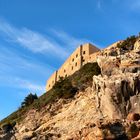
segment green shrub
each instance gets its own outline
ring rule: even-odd
[[[30,93],[30,94],[26,96],[24,100],[21,104],[21,107],[23,107],[31,105],[34,101],[34,100],[38,99],[37,95],[35,94]]]
[[[84,90],[87,86],[91,86],[92,82],[92,79],[94,75],[98,75],[101,74],[101,70],[97,63],[95,62],[93,63],[88,63],[83,66],[80,70],[76,72],[71,76],[70,77],[74,86],[75,86],[80,90]]]
[[[72,84],[71,79],[66,77],[67,78],[59,78],[61,79],[57,82],[56,83],[53,87],[55,93],[55,97],[56,96],[59,98],[70,98],[74,96],[77,91],[77,87],[74,87]]]
[[[134,46],[134,44],[136,41],[138,37],[136,36],[131,36],[129,37],[125,40],[122,42],[117,44],[117,47],[122,49],[125,50],[133,50]]]

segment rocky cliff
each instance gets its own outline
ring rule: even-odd
[[[8,133],[4,133],[0,129],[0,139],[6,140],[7,139],[15,140],[13,139],[21,140],[25,140],[29,139],[34,140],[105,140],[103,139],[110,140],[127,140],[131,139],[136,140],[140,140],[140,38],[136,38],[135,42],[128,48],[124,42],[125,46],[121,46],[116,43],[98,53],[97,60],[98,65],[101,69],[101,75],[94,75],[92,79],[92,84],[84,90],[78,90],[78,91],[73,98],[63,99],[61,98],[53,103],[45,106],[39,111],[35,109],[32,109],[28,111],[25,118],[20,123],[16,124],[13,131]],[[122,43],[122,41],[118,43]]]

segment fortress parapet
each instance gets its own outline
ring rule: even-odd
[[[94,53],[100,51],[100,49],[99,49],[93,45],[89,43],[86,44],[82,45],[81,45],[74,51],[64,63],[58,70],[54,72],[48,80],[47,82],[46,89],[47,91],[51,89],[55,83],[55,82],[59,80],[60,77],[65,77],[71,75],[78,70],[84,65],[89,62],[93,62],[96,61],[96,53]]]

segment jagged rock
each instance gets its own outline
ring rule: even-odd
[[[22,140],[28,140],[32,138],[33,138],[34,134],[34,132],[33,131],[29,131],[29,132],[24,133],[20,136]]]
[[[62,99],[57,101],[42,108],[40,112],[36,110],[31,110],[27,113],[25,118],[20,124],[16,124],[16,130],[15,137],[19,140],[27,139],[36,140],[96,140],[111,139],[109,140],[118,139],[126,140],[128,139],[139,140],[140,136],[139,132],[140,128],[140,122],[139,118],[140,108],[140,52],[139,54],[140,46],[139,39],[135,44],[133,50],[125,51],[120,48],[117,48],[117,43],[102,51],[97,55],[97,62],[101,69],[101,75],[95,76],[93,78],[93,83],[91,88],[90,86],[84,91],[78,92],[73,99],[69,100]],[[9,140],[12,140],[13,136],[9,136]],[[0,129],[0,136],[2,132]],[[3,138],[7,136],[2,137]]]
[[[139,134],[139,129],[135,123],[131,123],[133,124],[130,124],[126,131],[126,133],[129,139],[131,139],[137,137]]]
[[[107,116],[112,119],[121,119],[126,117],[128,113],[132,110],[135,111],[139,111],[140,107],[139,97],[138,95],[137,100],[134,104],[134,99],[132,102],[131,98],[137,96],[140,92],[140,75],[136,74],[124,73],[126,74],[123,74],[113,75],[109,77],[105,76],[94,76],[93,79],[93,90],[97,91],[96,92],[96,107],[99,112],[100,110],[101,115],[104,116],[108,115]]]
[[[138,38],[134,45],[134,49],[136,52],[140,52],[140,38]]]
[[[107,57],[102,56],[98,56],[98,57],[97,61],[101,69],[102,76],[103,75],[111,76],[113,74],[116,69],[118,70],[116,71],[119,71],[120,59],[115,57],[111,57],[105,56]]]
[[[130,113],[129,115],[128,113],[127,119],[131,121],[136,121],[140,120],[140,114],[136,113]]]

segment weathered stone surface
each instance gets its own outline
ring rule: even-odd
[[[112,119],[121,119],[126,117],[129,112],[133,110],[133,112],[138,111],[140,111],[140,97],[138,94],[140,91],[139,86],[140,88],[140,75],[136,74],[126,73],[125,74],[121,73],[123,74],[113,75],[109,77],[105,76],[94,76],[93,79],[93,90],[97,91],[96,92],[96,104],[97,110],[99,110],[103,116],[107,116]],[[132,99],[134,98],[135,96],[137,100]]]
[[[135,42],[134,46],[134,50],[137,52],[140,52],[140,38]]]
[[[140,114],[138,113],[130,113],[129,115],[128,113],[127,119],[131,121],[139,121],[140,119]]]
[[[138,53],[139,47],[139,43],[138,41],[135,43],[134,50],[124,51],[119,48],[115,48],[117,44],[113,44],[113,45],[106,49],[101,51],[98,55],[97,61],[101,69],[101,75],[93,77],[93,82],[92,87],[89,87],[84,91],[77,93],[73,99],[69,100],[59,100],[52,104],[48,104],[46,107],[42,108],[40,112],[35,110],[31,110],[27,113],[27,117],[21,123],[16,125],[16,129],[15,137],[19,140],[27,139],[36,140],[86,140],[121,139],[127,140],[128,139],[139,140],[140,136],[139,129],[140,131],[140,121],[139,117],[140,111],[140,54]],[[15,140],[12,135],[9,140]],[[1,137],[4,135],[0,131]]]

